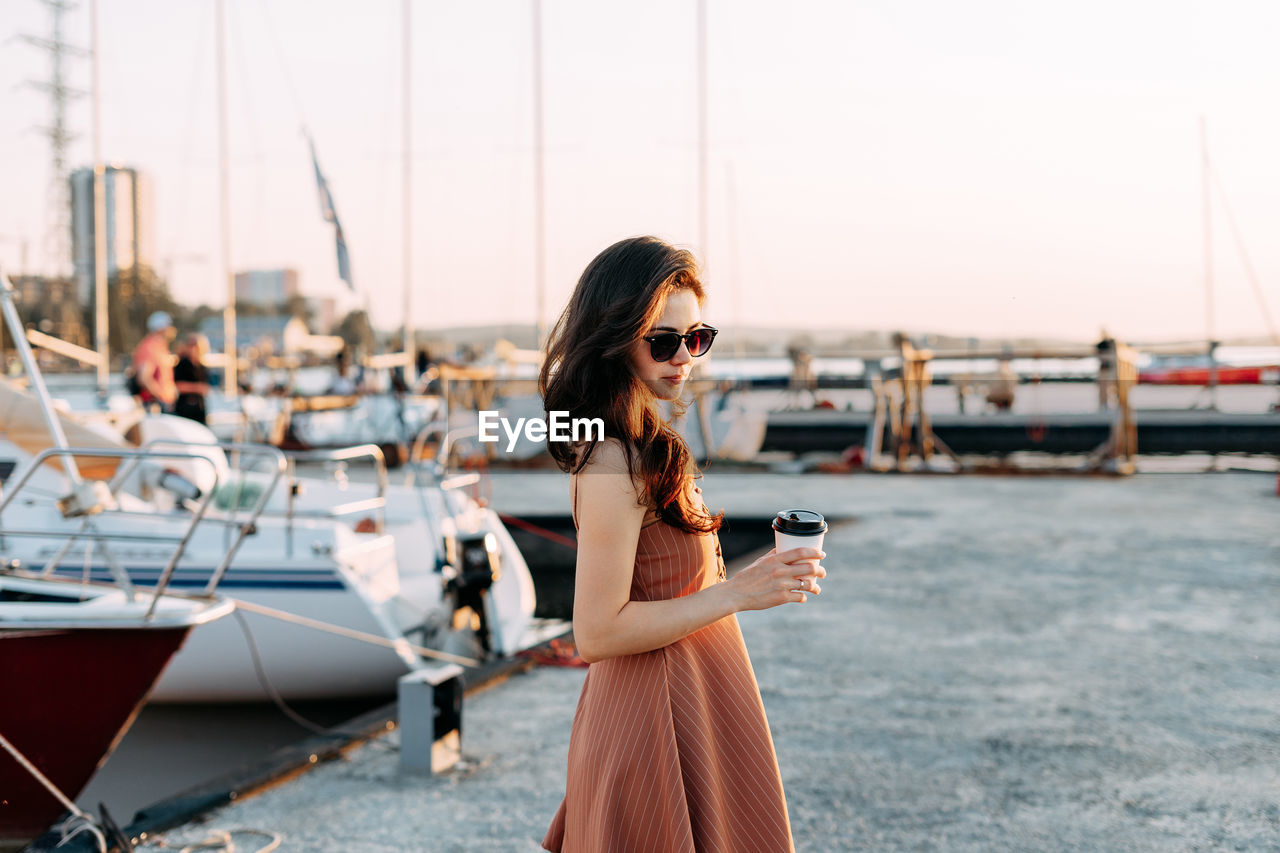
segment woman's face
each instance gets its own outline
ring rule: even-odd
[[[629,359],[634,375],[642,381],[658,399],[673,400],[679,397],[691,368],[692,357],[683,341],[669,361],[658,362],[653,359],[649,344],[643,337],[662,332],[671,331],[684,334],[702,325],[700,305],[694,292],[689,289],[681,289],[672,293],[666,298],[661,315],[652,327],[644,330],[642,338],[633,343],[629,353]]]

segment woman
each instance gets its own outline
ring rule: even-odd
[[[727,581],[717,535],[722,516],[710,515],[694,482],[695,467],[683,439],[658,417],[658,400],[669,401],[680,411],[679,398],[693,358],[707,352],[717,332],[700,320],[704,293],[692,255],[650,236],[620,241],[590,262],[552,333],[539,382],[546,409],[604,421],[606,440],[596,443],[548,443],[559,466],[570,473],[578,547],[573,623],[579,653],[590,665],[572,725],[565,797],[542,843],[547,850],[569,853],[614,853],[618,851],[793,851],[785,800],[767,720],[735,613],[802,601],[819,591],[822,552],[810,548],[768,553]]]
[[[208,352],[208,341],[203,335],[193,334],[187,336],[179,352],[179,359],[172,371],[177,395],[173,414],[206,424],[206,397],[210,390],[208,374],[203,361]]]

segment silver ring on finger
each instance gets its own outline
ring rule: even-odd
[[[807,591],[808,587],[806,579],[800,577],[799,581],[800,585],[797,589],[797,591]]]

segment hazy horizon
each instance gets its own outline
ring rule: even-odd
[[[1271,44],[1280,8],[1268,3],[1082,3],[1065,11],[1013,2],[888,2],[768,4],[709,2],[710,236],[702,248],[710,295],[705,318],[719,327],[824,324],[849,330],[911,328],[966,336],[1095,339],[1103,326],[1122,339],[1194,339],[1206,335],[1199,117],[1207,117],[1210,153],[1273,314],[1280,308],[1280,243],[1262,238],[1280,229],[1280,119],[1264,107],[1280,88],[1280,62]],[[342,296],[351,308],[367,299],[379,328],[401,319],[400,2],[227,1],[233,269],[297,267],[307,294]],[[535,322],[530,3],[413,5],[414,326],[427,327]],[[690,247],[697,240],[695,3],[675,0],[632,6],[563,0],[544,4],[548,321],[555,317],[588,259],[617,238],[649,232]],[[146,171],[154,185],[156,264],[182,302],[219,305],[213,37],[213,3],[174,4],[156,0],[101,0],[103,158]],[[0,266],[17,272],[24,239],[32,272],[53,272],[43,252],[48,171],[47,97],[22,82],[47,77],[47,57],[14,36],[47,36],[47,9],[35,0],[10,0],[1,26],[0,101],[10,132],[0,137],[6,203],[0,211]],[[1260,337],[1268,331],[1215,187],[1212,248],[1217,338]],[[337,277],[331,227],[321,220],[303,126],[310,127],[343,223],[360,296],[349,299]],[[69,108],[72,169],[90,163],[88,98]],[[67,41],[88,46],[88,3],[65,16]],[[69,60],[69,84],[88,88],[89,61]]]

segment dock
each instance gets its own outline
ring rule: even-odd
[[[970,415],[938,414],[929,416],[933,433],[958,455],[989,455],[1031,451],[1050,454],[1089,454],[1109,439],[1115,415],[1108,412],[1027,414],[999,413]],[[1214,411],[1139,411],[1135,410],[1138,454],[1240,453],[1280,455],[1280,413],[1237,413]],[[831,410],[770,412],[762,450],[801,453],[817,451],[839,452],[855,445],[868,446],[874,413]]]
[[[1129,478],[849,477],[814,474],[786,477],[711,472],[702,485],[709,506],[759,501],[761,511],[799,503],[845,519],[828,534],[825,592],[807,603],[739,615],[773,733],[798,851],[1177,850],[1190,849],[1274,850],[1280,831],[1280,504],[1273,473],[1139,474]],[[279,834],[283,849],[350,853],[412,850],[533,853],[562,797],[570,724],[585,670],[547,667],[516,674],[466,699],[462,765],[442,776],[410,776],[399,771],[397,731],[386,731],[265,789],[244,791],[230,804],[162,835],[167,844],[198,841],[218,830],[253,828]],[[495,505],[513,513],[557,487],[550,477],[521,496],[519,481],[495,484]],[[266,839],[239,836],[249,850]]]

